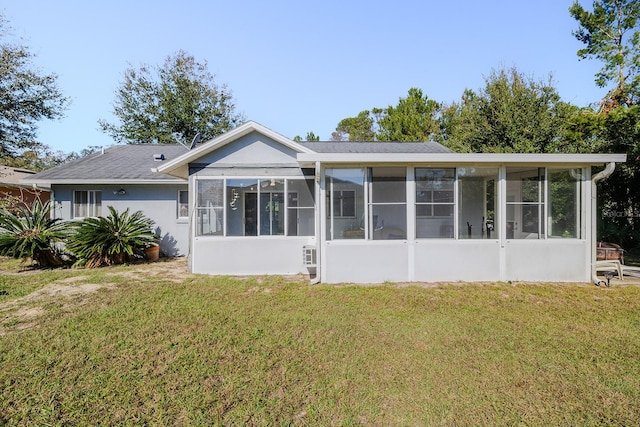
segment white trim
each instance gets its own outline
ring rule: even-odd
[[[240,126],[227,132],[222,135],[217,137],[154,169],[157,172],[175,176],[182,176],[179,170],[193,161],[238,139],[253,132],[257,132],[291,149],[300,154],[315,154],[312,150],[300,144],[253,121],[248,121]]]
[[[447,164],[456,165],[474,163],[489,163],[497,165],[507,163],[512,166],[531,164],[573,164],[578,165],[591,164],[596,165],[611,162],[626,162],[626,154],[569,154],[497,153],[312,153],[298,153],[297,158],[298,162],[307,162],[318,161],[326,163],[353,163],[357,164],[368,163],[425,163],[434,165]]]
[[[189,219],[189,191],[187,186],[187,189],[177,189],[177,204],[176,215],[176,219],[179,220]],[[180,215],[180,208],[181,206],[180,195],[183,191],[187,193],[187,204],[186,202],[187,211],[186,215]]]
[[[52,185],[92,185],[115,184],[127,185],[138,184],[156,184],[160,185],[173,184],[188,184],[188,180],[180,178],[168,178],[160,177],[157,179],[88,179],[83,178],[43,180],[30,180],[28,183]]]
[[[94,218],[102,215],[102,203],[103,199],[102,194],[103,193],[102,189],[98,190],[92,189],[74,189],[72,191],[71,216],[70,214],[71,219],[75,220],[77,219]],[[86,193],[87,199],[86,203],[82,204],[87,212],[89,214],[95,212],[98,205],[100,209],[100,215],[90,215],[82,216],[76,215],[76,193],[79,192]],[[95,199],[98,192],[100,195],[100,203],[98,204]],[[92,202],[90,194],[93,194],[93,200]]]

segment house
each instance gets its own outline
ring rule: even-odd
[[[34,187],[33,185],[23,184],[22,179],[29,177],[37,173],[26,169],[7,166],[0,166],[0,199],[8,200],[10,205],[19,204],[26,206],[31,206],[35,200],[39,199],[43,203],[49,199],[49,188]]]
[[[101,214],[102,205],[143,210],[158,226],[164,253],[189,256],[189,269],[195,273],[236,275],[310,273],[315,280],[327,283],[401,281],[483,281],[510,280],[590,282],[595,272],[595,183],[609,175],[627,156],[620,154],[458,154],[436,143],[334,142],[295,142],[255,122],[249,122],[189,151],[180,146],[135,145],[114,147],[28,178],[28,182],[51,185],[58,218],[71,219]],[[606,167],[600,172],[592,175],[592,166]]]

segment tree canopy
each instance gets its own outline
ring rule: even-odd
[[[173,143],[177,141],[188,144],[198,133],[202,140],[210,139],[235,127],[245,119],[241,114],[236,113],[233,95],[227,87],[216,83],[215,76],[208,71],[207,62],[199,62],[191,55],[181,50],[167,57],[163,65],[154,67],[143,65],[137,69],[131,67],[125,70],[124,78],[116,92],[113,113],[119,119],[119,123],[110,123],[104,120],[99,121],[100,128],[119,142],[134,143]]]
[[[292,139],[297,142],[304,141],[312,141],[310,142],[316,141],[320,141],[320,137],[316,135],[312,132],[307,132],[307,133],[304,139],[301,136],[297,135]]]
[[[440,107],[439,103],[430,99],[418,88],[410,88],[406,98],[400,98],[397,105],[384,108],[376,108],[362,111],[355,117],[346,118],[340,121],[332,135],[332,140],[343,141],[399,141],[404,142],[427,141],[438,129],[437,114]]]
[[[631,105],[637,103],[640,95],[640,28],[638,19],[640,15],[640,3],[636,0],[599,0],[593,2],[593,10],[589,11],[584,8],[575,0],[569,10],[572,17],[578,21],[579,28],[572,33],[585,47],[577,51],[577,55],[581,58],[591,58],[600,60],[604,65],[596,75],[595,82],[600,87],[606,87],[613,83],[614,87],[609,89],[603,101],[603,108],[609,109],[618,105]]]
[[[578,108],[562,101],[550,78],[546,81],[537,81],[514,68],[491,71],[485,79],[485,87],[477,92],[467,89],[464,93],[460,102],[452,104],[444,108],[440,117],[441,132],[436,138],[454,150],[462,152],[517,152],[524,153],[547,152],[570,152],[583,151],[582,141],[573,141],[580,146],[566,146],[567,127],[570,119],[578,113]]]
[[[7,36],[9,28],[5,19],[0,14],[0,160],[6,164],[14,164],[19,157],[26,151],[39,151],[45,146],[37,140],[37,123],[44,119],[56,119],[62,117],[69,103],[68,97],[63,96],[57,84],[57,75],[43,73],[34,66],[33,61],[34,56],[26,46],[10,41]]]

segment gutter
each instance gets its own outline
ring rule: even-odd
[[[597,286],[604,282],[597,277],[596,266],[597,226],[597,182],[610,176],[615,169],[615,162],[609,162],[603,170],[591,178],[592,187],[591,192],[591,206],[592,210],[591,219],[591,269],[592,281]]]

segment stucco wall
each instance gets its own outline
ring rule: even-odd
[[[266,236],[256,237],[218,237],[202,236],[194,238],[192,258],[192,272],[205,274],[244,275],[279,274],[283,275],[308,274],[309,272],[303,264],[303,247],[314,242],[314,237],[270,237]]]
[[[466,240],[422,239],[413,241],[392,242],[358,241],[324,242],[325,258],[322,262],[322,282],[329,283],[354,282],[359,283],[380,283],[386,281],[440,282],[445,281],[520,281],[589,282],[588,245],[586,241],[574,239],[506,241],[503,248],[498,240]]]
[[[67,220],[72,219],[73,190],[95,190],[102,191],[102,215],[108,215],[108,206],[112,206],[120,212],[128,208],[133,212],[140,210],[155,222],[155,231],[162,237],[160,242],[162,253],[171,256],[188,255],[188,219],[177,219],[178,190],[187,190],[187,184],[151,184],[107,185],[53,185],[55,204],[55,217]],[[123,195],[113,194],[122,188],[127,192]]]

